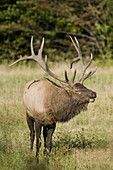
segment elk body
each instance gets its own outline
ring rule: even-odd
[[[31,40],[31,51],[32,55],[28,57],[24,57],[14,62],[11,66],[16,63],[23,60],[28,59],[32,59],[36,61],[48,74],[61,82],[63,82],[64,83],[60,86],[56,84],[52,81],[46,78],[40,79],[36,79],[29,82],[25,85],[25,88],[23,97],[23,101],[26,113],[26,115],[28,126],[30,130],[31,148],[31,152],[33,149],[33,144],[35,136],[35,131],[36,133],[36,156],[38,161],[38,155],[41,142],[40,135],[41,137],[41,129],[43,126],[43,132],[45,152],[49,153],[51,152],[52,144],[52,136],[54,132],[56,126],[56,122],[64,122],[68,121],[72,118],[77,115],[82,111],[86,110],[87,108],[88,103],[93,102],[94,102],[96,97],[96,93],[91,90],[87,88],[83,85],[83,81],[95,73],[96,69],[95,68],[92,72],[91,70],[85,77],[85,72],[87,68],[88,68],[92,61],[92,54],[90,61],[85,67],[81,52],[79,44],[76,38],[72,39],[72,37],[70,37],[75,48],[78,54],[78,57],[72,60],[71,63],[71,68],[73,64],[73,63],[80,59],[82,66],[82,68],[81,75],[78,83],[74,83],[74,80],[76,75],[76,71],[75,69],[74,74],[71,80],[69,80],[67,75],[67,71],[65,69],[65,79],[61,78],[50,71],[50,70],[47,63],[47,56],[44,63],[44,60],[43,62],[42,54],[44,43],[44,38],[41,45],[41,47],[39,50],[38,55],[35,55],[33,49],[33,37]],[[35,123],[35,127],[34,129],[34,125]]]

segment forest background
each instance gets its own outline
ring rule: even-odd
[[[68,35],[76,36],[80,43],[84,56],[88,56],[92,52],[95,60],[99,60],[100,63],[104,62],[108,63],[112,61],[113,57],[113,4],[112,0],[76,0],[51,0],[53,1],[45,0],[1,0],[0,3],[0,63],[9,63],[19,58],[20,55],[27,56],[25,55],[30,55],[30,42],[31,36],[34,36],[34,45],[35,51],[38,51],[42,38],[45,37],[45,42],[44,53],[48,55],[50,61],[63,61],[71,59],[75,56],[75,51],[71,42]]]

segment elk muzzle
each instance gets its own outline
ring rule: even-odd
[[[93,92],[90,93],[90,97],[89,102],[94,102],[96,97],[97,97],[96,92],[91,91]]]

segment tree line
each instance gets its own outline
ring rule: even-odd
[[[45,41],[44,54],[48,55],[51,61],[62,61],[74,58],[77,55],[73,46],[69,38],[69,35],[76,36],[80,43],[84,56],[88,56],[90,53],[94,53],[94,58],[101,60],[113,59],[113,5],[112,0],[73,0],[25,0],[1,0],[0,3],[0,63],[7,62],[18,59],[20,55],[27,56],[25,55],[30,55],[30,40],[31,36],[34,36],[34,48],[36,53],[39,49],[42,37],[45,37]]]

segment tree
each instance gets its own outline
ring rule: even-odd
[[[69,39],[69,35],[75,35],[79,40],[83,50],[84,54],[95,53],[95,57],[102,59],[107,58],[112,58],[113,49],[112,51],[113,41],[112,34],[113,30],[112,23],[113,9],[112,0],[80,0],[74,0],[76,1],[68,0],[60,0],[62,1],[54,0],[51,1],[47,0],[6,0],[0,2],[0,54],[1,62],[5,60],[9,62],[18,58],[20,54],[26,55],[30,55],[30,38],[33,34],[34,38],[34,47],[36,51],[40,44],[42,37],[44,36],[46,41],[45,42],[44,52],[48,55],[50,60],[64,60],[68,58],[72,59],[75,54],[73,55],[74,49]]]

